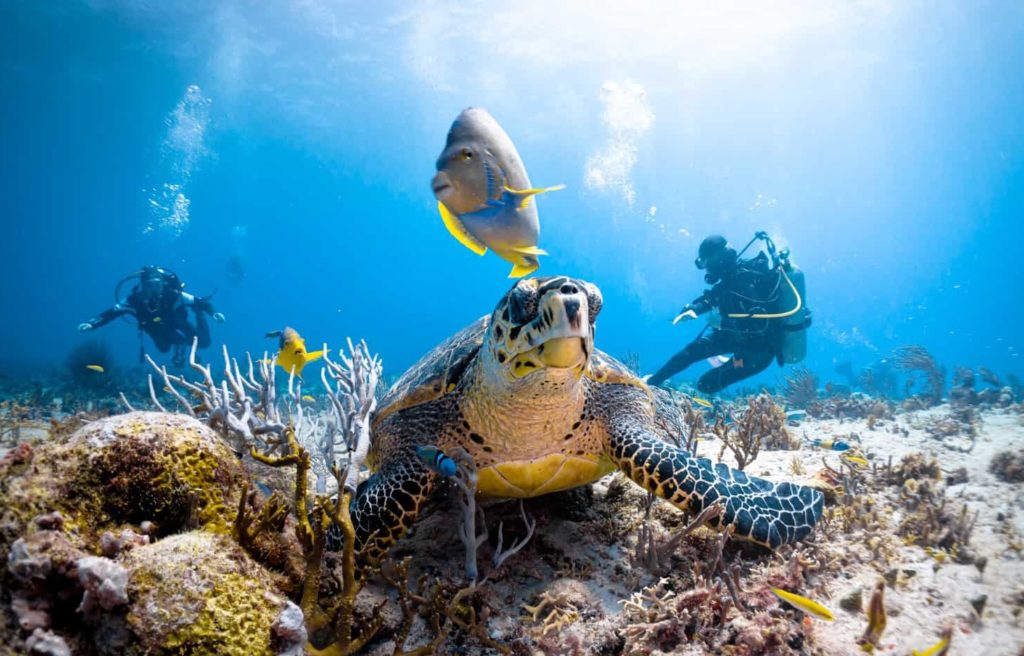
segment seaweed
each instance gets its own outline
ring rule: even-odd
[[[862,650],[871,654],[878,645],[887,623],[887,616],[884,603],[885,580],[879,580],[876,584],[866,612],[868,623],[863,634],[857,641]]]

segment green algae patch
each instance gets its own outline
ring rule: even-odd
[[[152,544],[132,550],[123,561],[130,573],[128,589],[131,605],[127,621],[138,640],[138,653],[154,654],[213,653],[225,656],[271,654],[272,625],[287,601],[275,593],[272,578],[228,537],[204,531],[194,531],[169,537]]]

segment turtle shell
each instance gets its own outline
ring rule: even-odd
[[[427,403],[453,391],[464,372],[481,348],[490,317],[485,316],[462,330],[434,348],[403,374],[391,387],[379,403],[373,421],[374,427],[386,416],[404,409]]]

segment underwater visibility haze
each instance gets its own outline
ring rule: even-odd
[[[931,3],[914,0],[546,2],[149,2],[84,0],[0,3],[0,82],[4,91],[0,129],[0,305],[0,440],[4,477],[21,476],[19,444],[59,442],[72,463],[91,420],[114,422],[127,409],[158,409],[151,395],[231,436],[238,454],[295,421],[340,421],[340,433],[375,437],[369,457],[382,490],[401,488],[395,527],[380,521],[365,492],[352,503],[359,566],[377,565],[434,485],[470,478],[485,496],[527,498],[591,483],[615,469],[730,536],[780,551],[791,565],[777,571],[730,546],[674,541],[675,553],[713,560],[711,574],[668,584],[668,552],[631,556],[629,572],[614,580],[590,574],[605,567],[557,540],[547,579],[590,581],[592,589],[521,587],[498,575],[488,582],[517,603],[505,609],[473,592],[459,598],[508,621],[448,615],[422,601],[421,613],[447,628],[435,645],[429,622],[383,629],[433,648],[561,653],[601,647],[601,653],[723,653],[845,653],[924,649],[980,631],[985,617],[1004,638],[989,653],[1018,653],[1024,586],[1019,495],[1024,316],[1021,264],[1024,225],[1024,4],[1007,1]],[[35,500],[20,522],[53,511],[88,538],[74,548],[125,567],[135,596],[139,570],[170,556],[94,546],[127,526],[147,549],[189,536],[195,553],[220,550],[197,526],[215,526],[270,571],[244,580],[301,610],[290,634],[277,612],[270,649],[323,647],[333,626],[340,654],[369,618],[349,609],[330,622],[296,582],[316,531],[285,538],[285,501],[248,502],[225,491],[224,504],[255,524],[216,519],[192,478],[160,505],[132,510],[102,505],[111,526],[91,526],[59,501]],[[124,653],[192,640],[180,626],[157,636],[126,620],[131,636],[102,645],[59,614],[115,613],[131,602],[94,595],[77,610],[33,600],[25,571],[10,569],[2,603],[19,605],[19,648],[38,649],[50,628],[81,653]],[[940,525],[854,525],[865,489],[932,501],[928,459],[972,476],[965,499],[1010,507],[967,528],[968,510]],[[189,386],[188,346],[194,333],[219,382],[224,348],[265,375],[275,369],[283,413],[261,409],[234,423]],[[581,546],[601,538],[658,542],[648,500],[603,481],[593,487],[621,525],[576,535]],[[837,610],[852,592],[835,584],[823,553],[798,551],[818,520],[817,545],[865,544],[885,534],[849,572],[861,597]],[[961,614],[919,608],[914,585],[960,566],[985,578],[951,573],[936,589],[978,588]],[[248,477],[267,499],[299,498],[247,455],[216,470]],[[404,418],[437,396],[461,404],[457,421],[438,409],[416,415],[442,437],[411,449]],[[325,517],[341,511],[314,494],[347,489],[345,480],[314,456],[309,504]],[[538,455],[555,407],[580,416],[565,436],[565,459]],[[876,580],[892,570],[887,593],[903,606],[912,645],[887,632]],[[500,418],[473,415],[474,400],[526,398],[565,393],[544,410],[512,403]],[[535,539],[533,518],[546,512],[531,499],[524,510],[495,511],[520,540]],[[642,629],[671,615],[693,619],[676,643]],[[493,454],[488,429],[518,441],[515,467]],[[509,558],[542,560],[529,543],[504,554],[499,540],[492,568]],[[376,406],[341,408],[369,379]],[[709,605],[697,590],[727,601],[714,621],[695,610]],[[763,644],[729,623],[741,615],[762,628]],[[259,388],[256,377],[227,391],[227,406]],[[554,534],[581,517],[545,519],[535,532]],[[678,424],[688,437],[663,451],[657,438]],[[300,436],[264,452],[263,461],[308,444]],[[174,296],[167,309],[142,294],[149,283]],[[12,482],[0,485],[0,501],[33,496]],[[149,307],[146,319],[123,304],[135,290]],[[610,610],[593,590],[599,583],[624,603]],[[132,451],[163,448],[154,427]],[[412,536],[424,544],[443,529],[436,521]],[[805,625],[833,619],[838,629],[816,635]],[[795,332],[803,340],[793,356],[778,345]],[[721,336],[757,320],[757,336]],[[913,578],[904,549],[929,566]],[[534,389],[522,368],[553,376]],[[291,369],[305,377],[294,396],[286,378]],[[465,425],[469,465],[455,453]],[[492,311],[490,321],[436,347]],[[406,467],[431,478],[387,478]],[[646,402],[658,407],[656,422],[635,409]],[[671,498],[689,475],[688,502]],[[194,653],[235,653],[203,642]],[[431,352],[435,358],[384,392]],[[83,571],[118,577],[92,561]],[[758,302],[766,275],[773,300]],[[92,464],[115,481],[128,474]],[[544,429],[518,426],[530,414]],[[835,461],[822,475],[821,452]]]

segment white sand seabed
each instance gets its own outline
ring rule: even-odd
[[[965,436],[941,440],[931,436],[922,428],[930,419],[950,413],[945,405],[925,411],[899,414],[894,421],[882,421],[871,431],[865,421],[808,420],[790,431],[808,438],[839,437],[858,445],[873,463],[884,466],[891,458],[894,466],[906,455],[917,451],[937,460],[945,474],[965,467],[968,482],[948,487],[946,493],[956,507],[965,502],[971,514],[979,513],[969,548],[978,557],[988,558],[983,575],[971,564],[957,564],[947,558],[940,564],[921,547],[900,545],[895,560],[881,571],[894,567],[917,572],[901,586],[887,586],[885,598],[889,618],[877,654],[911,654],[912,650],[923,651],[937,642],[939,630],[950,624],[955,627],[951,654],[1015,656],[1024,652],[1024,617],[1015,618],[1013,596],[1024,594],[1024,553],[1009,546],[1008,534],[1017,543],[1024,534],[1024,484],[1001,482],[988,468],[995,454],[1009,450],[1019,452],[1024,446],[1024,416],[996,411],[983,413],[977,442],[970,454],[962,451],[971,444]],[[863,654],[855,642],[867,626],[864,614],[841,611],[839,601],[860,587],[866,603],[881,572],[869,562],[843,571],[843,577],[827,583],[831,598],[820,600],[835,613],[835,622],[816,626],[814,650],[829,654]],[[838,454],[806,446],[798,451],[762,451],[754,462],[748,465],[745,472],[774,480],[793,480],[792,461],[797,457],[808,473],[821,469],[823,455],[838,469]],[[701,443],[698,453],[716,460],[721,446],[719,442]],[[970,601],[984,595],[988,596],[980,623],[975,620]],[[728,452],[723,461],[736,465]],[[898,515],[889,522],[893,528],[898,522]],[[895,426],[909,433],[891,432]]]

